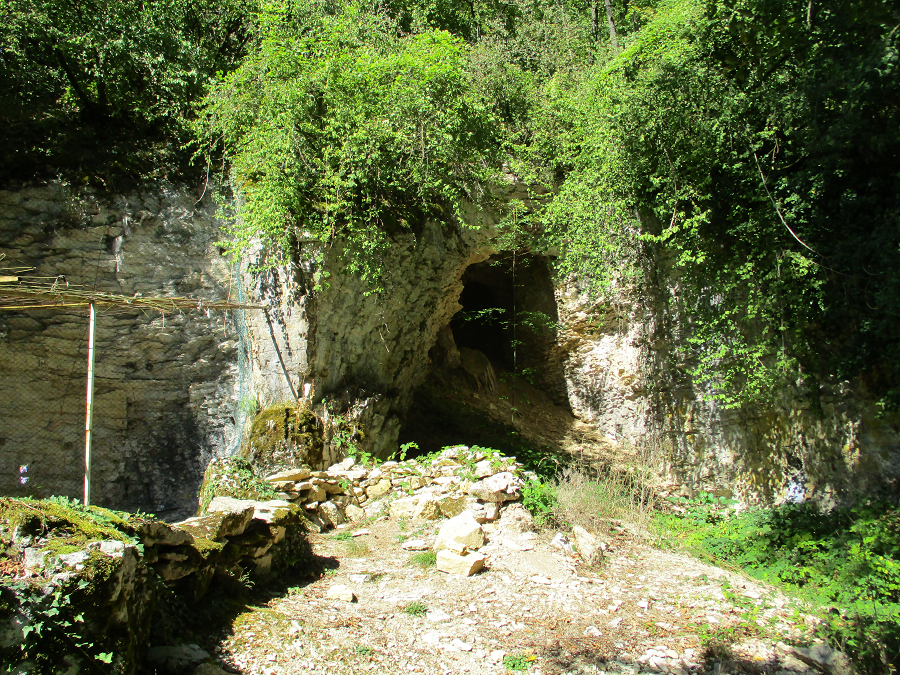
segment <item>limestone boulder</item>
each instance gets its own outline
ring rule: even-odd
[[[355,522],[366,518],[366,513],[364,509],[354,504],[348,504],[344,509],[347,519],[352,522]]]
[[[471,576],[483,568],[486,557],[482,554],[474,552],[469,552],[461,555],[448,550],[440,550],[437,555],[436,565],[438,570],[451,574],[457,574],[463,576]]]
[[[441,527],[433,548],[437,552],[447,549],[455,550],[459,547],[465,547],[471,550],[477,549],[484,545],[485,537],[481,526],[470,512],[467,511],[446,521]]]
[[[492,502],[497,503],[517,500],[520,496],[520,489],[523,483],[521,479],[510,472],[501,472],[474,483],[470,486],[468,492],[472,495],[485,502]]]

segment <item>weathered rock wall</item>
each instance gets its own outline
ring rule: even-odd
[[[126,309],[100,312],[97,323],[92,501],[117,508],[151,511],[175,519],[196,510],[196,491],[209,458],[235,452],[246,437],[250,416],[269,405],[303,399],[326,417],[352,418],[366,432],[359,445],[382,458],[395,451],[401,415],[428,372],[428,351],[459,306],[460,279],[467,266],[492,254],[490,217],[471,209],[468,220],[488,227],[478,230],[425,222],[418,231],[399,237],[389,254],[384,294],[370,294],[362,281],[341,274],[341,250],[296,249],[283,265],[272,265],[259,253],[237,271],[216,242],[224,237],[214,202],[198,200],[187,190],[163,186],[134,195],[108,195],[52,185],[0,192],[0,266],[34,266],[33,275],[102,292],[147,296],[174,295],[209,300],[237,300],[267,307],[235,311],[207,310],[165,316]],[[0,312],[0,494],[82,496],[87,309],[56,307]],[[314,291],[310,277],[319,265],[332,273],[326,288]],[[332,442],[315,468],[327,467],[343,455]],[[253,264],[264,267],[262,272],[247,273]]]
[[[374,295],[362,280],[343,274],[342,250],[297,250],[289,264],[273,267],[248,280],[250,298],[272,307],[268,312],[248,313],[248,323],[253,339],[253,382],[261,407],[292,400],[295,395],[314,406],[330,401],[325,417],[332,413],[356,418],[365,430],[361,448],[383,458],[396,451],[400,420],[415,390],[429,373],[428,353],[440,331],[460,308],[458,300],[466,267],[493,254],[491,215],[471,209],[467,217],[472,224],[483,224],[483,229],[463,228],[432,222],[425,223],[419,231],[397,237],[389,253],[383,293]],[[330,271],[329,283],[320,290],[313,290],[312,273],[318,268]],[[323,457],[320,468],[332,464],[341,457],[333,451]],[[286,371],[287,376],[272,377]]]
[[[189,515],[196,509],[196,488],[209,457],[236,449],[240,434],[238,343],[233,312],[199,311],[165,316],[126,309],[98,311],[96,335],[92,502],[127,509],[140,509],[174,517]],[[111,196],[50,185],[0,193],[0,267],[27,266],[46,283],[79,284],[85,289],[134,296],[175,295],[207,300],[224,300],[230,295],[231,267],[214,243],[220,237],[215,204],[167,187],[140,194]],[[0,493],[14,495],[83,494],[87,309],[56,307],[23,311],[0,311]]]
[[[678,314],[677,282],[658,265],[643,288],[619,289],[591,302],[574,282],[557,289],[563,329],[560,344],[568,354],[565,365],[570,404],[576,415],[590,422],[631,461],[642,461],[666,479],[690,492],[700,490],[767,501],[784,499],[789,492],[829,503],[893,491],[900,473],[900,436],[895,419],[878,415],[878,409],[860,386],[844,381],[822,386],[814,405],[812,393],[800,386],[779,392],[777,404],[765,409],[751,405],[725,410],[693,384],[678,356],[679,341],[685,340],[687,318]]]
[[[364,283],[343,273],[343,251],[300,243],[276,265],[258,252],[237,272],[216,243],[222,236],[215,203],[166,186],[140,194],[111,196],[50,185],[0,193],[0,266],[34,266],[36,275],[105,292],[246,301],[267,308],[238,311],[198,311],[166,317],[134,311],[100,312],[97,334],[93,495],[98,503],[183,518],[196,508],[196,491],[208,459],[238,450],[253,412],[299,399],[326,421],[324,449],[315,470],[339,461],[344,451],[328,436],[341,426],[327,421],[349,419],[364,430],[361,448],[383,458],[396,450],[401,417],[430,371],[429,351],[458,309],[465,269],[497,252],[493,215],[471,208],[466,217],[472,229],[431,222],[397,238],[389,254],[384,294],[370,294]],[[543,387],[567,401],[577,417],[593,423],[609,443],[630,457],[635,453],[672,482],[687,487],[777,498],[794,481],[820,497],[837,498],[890,485],[898,473],[900,438],[892,421],[879,416],[863,391],[846,382],[820,390],[816,407],[803,390],[786,391],[774,408],[723,410],[693,386],[676,357],[684,326],[673,297],[677,286],[657,265],[653,282],[640,289],[620,289],[606,299],[589,301],[573,282],[556,288],[560,331],[548,358],[563,365],[565,384],[546,381]],[[0,494],[80,494],[82,486],[87,311],[79,308],[47,308],[18,312],[0,310]],[[327,270],[327,284],[316,290],[313,276]]]

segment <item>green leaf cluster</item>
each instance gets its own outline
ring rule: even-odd
[[[334,9],[319,1],[267,3],[260,17],[260,46],[236,71],[215,85],[205,100],[200,129],[211,142],[223,141],[231,159],[232,182],[244,198],[233,230],[235,250],[244,250],[256,237],[283,249],[312,243],[341,245],[346,269],[376,283],[389,235],[418,229],[425,219],[451,217],[467,201],[480,199],[498,144],[492,111],[471,90],[465,41],[445,31],[432,29],[404,37],[398,36],[392,23],[354,3]]]
[[[894,505],[870,504],[825,512],[813,503],[787,504],[771,509],[732,510],[728,500],[701,495],[695,500],[680,499],[675,501],[682,510],[680,515],[660,518],[666,528],[675,533],[687,547],[739,566],[755,577],[791,588],[824,612],[826,637],[847,649],[866,672],[882,672],[900,648],[900,513]]]
[[[671,296],[660,299],[683,328],[684,348],[672,357],[702,390],[729,408],[749,402],[770,402],[786,385],[803,383],[816,393],[819,382],[859,377],[889,406],[894,405],[900,373],[896,360],[898,259],[900,251],[900,137],[898,130],[898,18],[893,3],[874,0],[840,2],[814,7],[810,3],[761,0],[664,0],[647,12],[648,21],[613,59],[597,62],[576,79],[556,75],[546,86],[535,134],[546,139],[531,145],[544,153],[536,161],[565,175],[557,195],[542,215],[549,236],[561,254],[560,271],[590,280],[598,292],[660,272],[673,280]]]

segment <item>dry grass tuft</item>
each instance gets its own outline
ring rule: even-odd
[[[555,490],[558,504],[555,519],[570,526],[580,526],[592,532],[609,532],[611,526],[623,526],[637,534],[648,534],[656,499],[648,472],[641,467],[630,467],[626,470],[602,469],[596,467],[581,466],[566,468],[556,481]]]

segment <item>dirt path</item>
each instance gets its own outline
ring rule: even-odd
[[[223,668],[249,675],[266,675],[360,673],[497,674],[524,668],[533,675],[562,673],[715,672],[782,673],[786,675],[811,671],[782,641],[795,642],[809,636],[815,621],[777,591],[681,554],[654,549],[623,532],[613,535],[603,565],[591,570],[550,542],[555,532],[525,533],[505,532],[486,525],[488,568],[472,577],[459,577],[410,564],[415,553],[402,549],[402,543],[417,539],[432,543],[440,522],[410,524],[384,519],[364,527],[348,527],[312,538],[316,555],[332,560],[333,569],[315,581],[292,589],[237,616],[227,633],[208,637]],[[327,598],[329,589],[337,585],[349,586],[358,600],[351,602]]]

